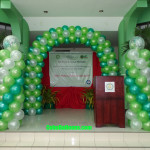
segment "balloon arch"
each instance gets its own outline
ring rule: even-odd
[[[42,71],[42,67],[44,67],[44,62],[42,61],[48,57],[47,52],[52,51],[53,47],[62,44],[67,44],[72,43],[79,44],[83,44],[87,47],[91,47],[92,50],[96,52],[99,59],[101,68],[102,76],[114,76],[118,75],[118,68],[116,56],[114,49],[111,45],[110,41],[106,40],[105,36],[101,35],[99,31],[95,31],[91,28],[76,26],[77,27],[71,26],[69,27],[65,25],[62,27],[58,27],[55,29],[50,27],[50,30],[43,33],[43,36],[37,36],[35,41],[32,43],[32,47],[29,48],[29,52],[27,53],[26,62],[25,62],[22,54],[19,50],[20,43],[16,37],[11,35],[6,37],[3,42],[4,49],[0,51],[0,131],[8,128],[14,130],[19,128],[21,121],[24,117],[24,113],[30,115],[42,114],[42,109],[41,105],[42,99],[41,93],[42,87],[41,80],[43,76]]]

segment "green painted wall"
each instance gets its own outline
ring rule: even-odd
[[[20,40],[21,44],[21,46],[20,50],[26,54],[28,50],[29,44],[29,28],[27,23],[23,18],[22,16],[15,7],[9,0],[0,0],[0,22],[5,23],[7,23],[11,25],[12,30],[12,34],[16,36]]]
[[[127,41],[128,41],[134,36],[134,32],[136,27],[136,24],[144,22],[150,21],[150,0],[137,0],[137,1],[132,7],[129,11],[124,17],[119,26],[118,32],[119,40],[119,66],[121,70],[121,75],[125,75],[125,71],[124,64],[125,59],[123,55],[122,54],[121,48],[123,44]]]

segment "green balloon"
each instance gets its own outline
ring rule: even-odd
[[[118,65],[114,65],[112,66],[111,67],[112,71],[113,71],[117,72],[119,69]]]
[[[24,104],[24,108],[27,109],[28,109],[32,108],[32,104],[28,102],[25,102]]]
[[[88,28],[86,27],[82,27],[84,28],[81,28],[82,35],[86,35],[88,31]]]
[[[136,96],[130,93],[126,93],[125,96],[125,100],[130,103],[136,101]]]
[[[9,105],[9,109],[10,111],[16,113],[14,112],[18,112],[21,108],[21,104],[19,102],[15,101],[14,101],[10,104]]]
[[[69,44],[70,43],[69,38],[65,38],[65,44]]]
[[[46,53],[47,51],[47,47],[45,45],[41,45],[43,46],[40,46],[40,52],[42,53]]]
[[[75,35],[70,35],[69,37],[69,41],[72,43],[73,43],[77,40],[76,39]]]
[[[106,40],[104,43],[105,48],[112,46],[111,45],[110,41]]]
[[[134,61],[127,59],[125,61],[125,67],[126,69],[130,69],[136,66],[134,66]]]
[[[14,113],[9,110],[5,110],[7,111],[4,111],[2,115],[2,119],[7,122],[11,121],[13,119],[14,115]]]
[[[41,103],[37,101],[34,103],[33,104],[33,108],[38,109],[41,107]]]
[[[97,39],[96,38],[92,38],[91,41],[91,45],[94,46],[92,45],[97,45]]]
[[[142,49],[144,50],[140,50],[139,53],[139,57],[142,58],[144,58],[147,62],[149,60],[150,56],[150,51],[146,49]]]
[[[109,73],[111,70],[110,66],[105,66],[104,69],[104,73]]]
[[[7,129],[8,125],[6,121],[0,119],[0,131],[3,131]]]
[[[10,51],[5,49],[1,50],[0,51],[0,60],[4,61],[5,59],[10,58]]]
[[[33,91],[33,95],[36,97],[39,97],[41,95],[41,91],[36,89],[36,90]]]
[[[133,67],[129,69],[128,73],[130,77],[135,78],[138,76],[139,76],[139,70],[137,68]]]
[[[25,67],[25,62],[23,60],[19,60],[21,61],[18,61],[15,63],[16,67],[20,68],[22,71]]]
[[[33,80],[31,78],[27,77],[25,79],[25,84],[27,85],[32,84]]]
[[[142,88],[141,92],[147,94],[147,95],[150,94],[150,85],[147,84],[147,85]]]
[[[9,92],[9,88],[4,85],[5,84],[0,84],[0,95],[2,95]]]
[[[37,85],[41,83],[41,79],[37,77],[33,79],[33,84]]]
[[[35,59],[35,55],[33,53],[29,52],[27,55],[27,59],[31,60],[34,59]]]
[[[32,72],[34,68],[29,65],[27,65],[25,69],[25,70],[27,73]]]
[[[97,38],[101,37],[100,36],[100,32],[99,31],[95,31],[94,33],[94,37]]]
[[[137,77],[135,81],[136,84],[141,87],[145,86],[147,83],[147,78],[145,76],[141,76],[141,75]]]
[[[150,120],[144,123],[143,124],[143,129],[146,131],[150,131]]]
[[[81,44],[80,38],[76,38],[75,44],[76,43],[77,44]]]
[[[22,93],[19,94],[14,97],[15,101],[20,102],[18,103],[23,103],[25,99],[25,95]]]
[[[55,45],[55,40],[53,39],[49,39],[47,42],[48,45],[52,47]]]
[[[90,45],[90,40],[88,40],[85,42],[85,46],[89,47]]]
[[[61,35],[63,31],[64,30],[60,27],[57,27],[56,29],[56,33],[59,35]]]
[[[3,84],[8,87],[12,86],[15,82],[14,78],[12,76],[8,75],[4,77]]]
[[[43,33],[43,37],[47,39],[47,40],[50,39],[51,35],[50,36],[50,32],[46,31]]]
[[[107,62],[108,58],[108,56],[104,54],[100,59],[100,62]]]
[[[110,59],[113,59],[113,61],[116,57],[116,53],[114,52],[110,52],[108,55],[109,60]]]
[[[10,73],[13,78],[19,78],[21,75],[21,69],[19,67],[15,67],[11,69],[10,72]]]
[[[147,112],[145,111],[140,111],[138,114],[138,119],[143,122],[143,123],[148,121],[149,120],[149,116]]]
[[[81,44],[85,44],[87,41],[87,37],[84,35],[83,34],[80,38]],[[90,45],[89,44],[89,46],[90,46]]]
[[[27,90],[25,90],[24,93],[26,97],[33,96],[33,93],[31,91]]]
[[[135,113],[139,113],[141,111],[142,107],[143,106],[139,103],[135,101],[131,102],[129,106],[130,110],[134,112]]]
[[[39,41],[35,40],[32,44],[33,47],[36,48],[40,48],[40,46],[41,46]]]
[[[70,26],[68,30],[69,30],[70,34],[74,34],[75,32],[75,27],[74,26]]]
[[[43,62],[43,56],[41,55],[37,55],[35,59],[38,63]]]
[[[100,44],[102,45],[98,45],[97,48],[97,52],[103,52],[104,50],[104,45]]]
[[[61,44],[63,44],[65,41],[65,39],[61,34],[58,38],[58,42]]]
[[[34,67],[34,71],[37,73],[43,72],[42,71],[42,67],[41,67],[38,65]]]

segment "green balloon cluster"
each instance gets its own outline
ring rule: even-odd
[[[18,129],[20,125],[19,121],[23,119],[24,115],[23,111],[21,110],[25,98],[23,90],[24,79],[22,75],[22,72],[25,67],[25,62],[24,62],[22,53],[18,50],[20,45],[18,41],[19,41],[16,37],[11,35],[12,36],[8,36],[4,39],[3,44],[5,49],[1,50],[0,53],[0,61],[1,59],[0,68],[0,116],[0,131],[8,129],[13,130],[14,130]]]
[[[25,74],[25,85],[24,85],[26,101],[24,104],[25,112],[30,115],[35,115],[36,110],[36,114],[40,114],[41,105],[41,100],[39,101],[41,93],[41,79],[43,76],[42,72],[42,68],[44,65],[43,60],[48,57],[47,56],[47,52],[48,52],[52,51],[53,47],[57,47],[61,44],[68,44],[70,43],[83,44],[88,47],[92,47],[90,48],[97,53],[97,56],[101,62],[100,65],[102,68],[102,76],[114,76],[118,75],[118,67],[116,58],[116,54],[114,53],[114,49],[111,45],[110,41],[106,40],[105,36],[101,35],[102,34],[98,31],[94,31],[94,29],[85,27],[75,26],[69,26],[63,25],[65,26],[54,28],[50,28],[49,31],[44,32],[42,37],[41,35],[37,36],[35,41],[32,43],[32,47],[29,48],[29,52],[27,55]]]
[[[126,75],[124,82],[127,87],[125,98],[125,99],[129,104],[129,108],[126,113],[126,117],[130,120],[131,124],[130,124],[132,129],[138,130],[142,128],[147,131],[150,131],[150,96],[149,98],[150,90],[150,69],[148,65],[148,64],[150,57],[150,51],[145,49],[144,48],[144,40],[140,37],[133,37],[133,38],[130,42],[130,48],[133,48],[127,52],[125,57],[125,61]]]

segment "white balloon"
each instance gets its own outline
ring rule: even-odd
[[[94,38],[93,37],[93,32],[88,32],[87,34],[87,38],[90,39]]]
[[[40,39],[40,44],[42,45],[46,45],[47,43],[47,39],[43,38]]]
[[[21,58],[22,57],[22,53],[20,51],[16,50],[15,50],[11,52],[10,57],[13,61],[19,61]]]
[[[133,130],[140,130],[142,127],[142,122],[137,119],[132,119],[130,125]]]
[[[109,48],[105,48],[104,50],[104,54],[107,54],[111,52],[111,49]]]
[[[35,116],[36,114],[36,109],[32,108],[30,108],[28,112],[29,115],[31,116]]]
[[[63,36],[66,38],[70,36],[70,32],[68,30],[64,30],[66,31],[63,31]]]
[[[17,37],[13,36],[14,35],[10,35],[6,37],[5,37],[3,41],[3,45],[5,49],[7,49],[12,50],[9,48],[14,48],[19,49],[20,45],[20,43]]]
[[[36,99],[36,97],[34,96],[30,96],[29,99],[30,104],[31,103],[35,103]]]
[[[18,120],[22,120],[24,117],[24,112],[25,111],[21,110],[19,111],[14,114],[14,118]]]
[[[127,119],[132,120],[132,119],[136,119],[136,117],[137,117],[135,113],[133,113],[129,108],[126,112],[126,114],[125,114]]]
[[[117,72],[113,71],[112,70],[109,74],[109,76],[117,76]]]
[[[75,33],[76,38],[77,37],[81,37],[82,33],[81,30],[76,30]]]
[[[34,67],[37,65],[37,61],[35,59],[31,59],[33,60],[30,60],[30,64],[33,68]]]
[[[35,55],[39,55],[40,53],[40,49],[38,48],[34,48],[33,51],[34,56]]]
[[[147,66],[146,61],[142,58],[138,58],[137,60],[136,58],[135,65],[138,69],[143,69]]]
[[[115,60],[111,60],[113,59],[107,61],[108,66],[113,66],[115,64]]]
[[[147,67],[145,68],[140,71],[142,73],[140,74],[148,78],[149,76],[150,78],[150,67]]]
[[[32,71],[29,73],[29,77],[33,79],[34,78],[36,77],[36,72]]]
[[[130,49],[144,49],[145,45],[145,42],[143,38],[138,36],[133,37],[130,41],[129,44]]]
[[[8,123],[8,129],[11,130],[16,130],[20,127],[20,123],[19,120],[15,119],[14,119],[9,122]]]
[[[53,39],[57,39],[58,37],[57,33],[56,32],[52,32],[51,35],[52,40]]]
[[[138,59],[139,55],[138,50],[134,49],[132,49],[128,51],[127,55],[129,59],[134,60]]]
[[[3,78],[10,73],[8,71],[6,68],[2,67],[0,69],[0,78]]]
[[[3,66],[7,69],[12,69],[15,65],[14,61],[10,58],[6,59],[5,60]]]
[[[0,84],[3,84],[3,78],[0,78]]]
[[[34,91],[36,88],[37,87],[33,84],[29,84],[29,86],[28,87],[30,91]]]
[[[103,37],[99,37],[98,40],[98,44],[103,44],[105,42],[105,38]]]

